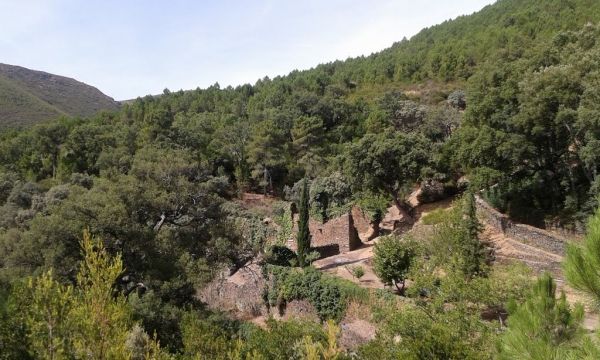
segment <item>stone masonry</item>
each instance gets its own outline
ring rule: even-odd
[[[499,212],[479,196],[476,196],[476,202],[478,214],[490,225],[510,237],[514,239],[556,255],[564,256],[565,246],[568,242],[566,238],[535,227],[524,224],[514,222],[506,215]]]
[[[322,257],[334,255],[354,250],[360,247],[362,243],[360,239],[354,223],[353,213],[349,212],[338,217],[331,219],[327,222],[323,222],[312,219],[309,222],[309,229],[311,236],[311,246],[321,253]],[[298,215],[294,214],[294,228],[293,230],[294,238],[288,241],[288,247],[294,250],[296,249],[295,236],[297,229]]]

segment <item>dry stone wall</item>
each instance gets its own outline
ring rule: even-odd
[[[338,217],[331,219],[326,222],[310,219],[309,224],[309,231],[311,235],[311,247],[321,253],[321,257],[325,257],[347,252],[359,248],[362,244],[355,226],[353,217],[351,211]],[[288,241],[288,247],[294,250],[296,249],[295,235],[294,238]],[[296,234],[297,230],[298,215],[294,214],[294,223],[293,234]]]
[[[499,212],[484,200],[480,197],[476,197],[476,201],[478,213],[487,223],[508,236],[514,239],[535,247],[560,256],[564,256],[565,247],[568,242],[566,238],[535,227],[524,224],[514,222],[506,215]]]
[[[351,213],[354,221],[354,225],[358,233],[361,234],[367,233],[371,228],[370,220],[366,214],[357,206],[355,206],[351,209]]]

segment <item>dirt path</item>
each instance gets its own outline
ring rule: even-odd
[[[507,236],[503,233],[488,225],[484,224],[484,230],[481,237],[493,247],[495,259],[495,263],[501,264],[516,261],[523,263],[532,269],[536,276],[547,270],[556,280],[558,291],[564,291],[569,302],[573,304],[578,302],[583,304],[585,308],[584,328],[591,330],[596,329],[600,323],[600,316],[593,311],[586,298],[568,286],[565,281],[561,266],[563,257],[523,243]],[[322,259],[315,262],[313,266],[323,271],[351,281],[363,287],[381,289],[386,288],[374,273],[372,263],[374,245],[378,238],[365,244],[359,249],[346,253]],[[418,220],[413,227],[414,228],[422,225],[421,219],[423,215],[440,208],[446,209],[451,207],[452,199],[427,204],[419,205],[417,199],[418,191],[414,191],[409,198],[411,205],[415,206]],[[402,216],[394,205],[388,209],[380,228],[385,231],[391,231],[395,221],[401,220]],[[354,278],[350,272],[352,266],[361,266],[366,274],[360,279]]]
[[[522,262],[533,270],[533,274],[537,276],[544,272],[548,272],[552,275],[556,282],[558,291],[564,291],[568,301],[572,304],[579,303],[584,304],[585,312],[583,327],[588,330],[592,330],[597,329],[600,322],[600,317],[597,312],[593,311],[590,303],[584,296],[573,289],[566,283],[562,269],[562,265],[563,257],[543,250],[523,243],[511,238],[489,225],[485,225],[482,235],[482,239],[487,240],[493,248],[496,263],[506,263],[516,261]]]
[[[313,263],[316,268],[323,271],[351,281],[363,287],[368,288],[382,289],[385,287],[375,274],[373,270],[372,262],[373,254],[373,247],[377,240],[376,239],[356,250],[342,254],[318,260]],[[349,270],[354,266],[359,266],[363,268],[365,275],[359,279],[354,278]]]

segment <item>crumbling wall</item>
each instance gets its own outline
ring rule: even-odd
[[[354,250],[360,247],[362,244],[354,224],[354,219],[351,212],[347,213],[323,223],[323,222],[313,219],[309,219],[309,231],[311,235],[311,247],[320,252],[322,257],[330,256]],[[296,249],[295,238],[288,241],[288,247],[294,250]],[[298,214],[294,214],[294,234],[297,233]]]
[[[352,216],[354,221],[354,225],[358,233],[361,234],[367,233],[371,229],[371,225],[370,220],[366,214],[358,207],[354,206],[351,211]]]
[[[565,247],[568,242],[566,238],[535,227],[524,224],[514,222],[506,215],[499,212],[479,196],[476,196],[476,202],[478,214],[490,225],[510,237],[524,243],[560,256],[564,256]]]

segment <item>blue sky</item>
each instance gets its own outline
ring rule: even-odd
[[[222,86],[252,83],[265,76],[283,75],[295,69],[308,69],[320,63],[376,52],[405,37],[409,38],[423,28],[457,16],[476,11],[495,0],[278,0],[167,1],[147,0],[0,0],[0,62],[28,67],[75,78],[92,85],[118,100],[159,93],[166,87],[172,90],[205,87],[217,82]]]

